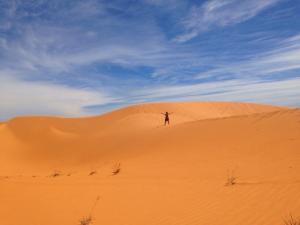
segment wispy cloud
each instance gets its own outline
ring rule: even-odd
[[[201,73],[195,76],[196,79],[201,79],[209,77],[225,76],[229,76],[237,78],[242,79],[250,77],[267,77],[271,75],[294,70],[300,69],[300,35],[298,34],[279,41],[275,42],[276,46],[270,50],[249,56],[248,55],[249,60],[241,60],[237,62],[227,63],[224,65],[219,65],[218,68]]]
[[[103,1],[99,0],[8,1],[0,0],[0,119],[12,117],[16,115],[27,114],[86,115],[121,105],[152,101],[207,100],[255,101],[278,104],[299,105],[299,97],[300,26],[293,21],[299,21],[298,4],[289,0],[247,0],[243,1],[233,0],[184,1],[180,0]],[[278,4],[283,4],[283,7],[274,7],[274,12],[270,10],[267,18],[262,12]],[[201,34],[201,38],[195,38],[192,42],[187,41]],[[289,2],[288,7],[284,7],[284,2]],[[265,24],[256,23],[259,19]],[[254,17],[258,20],[249,20]]]
[[[32,82],[16,78],[15,76],[8,71],[0,71],[0,88],[1,92],[0,99],[0,105],[1,111],[0,116],[0,120],[4,120],[15,116],[27,114],[31,115],[35,114],[73,116],[89,115],[89,112],[84,110],[85,107],[92,105],[104,105],[108,103],[114,103],[119,101],[108,94],[86,89],[81,89],[55,84],[51,84],[43,82]]]
[[[0,68],[11,69],[21,71],[28,73],[45,71],[55,73],[75,71],[81,67],[92,65],[100,65],[111,64],[120,66],[125,68],[146,67],[151,67],[155,72],[149,72],[153,77],[168,76],[172,75],[172,72],[180,67],[186,67],[199,58],[199,54],[191,52],[189,49],[177,47],[172,43],[168,43],[161,31],[150,21],[136,24],[135,22],[128,21],[121,24],[111,17],[109,22],[99,22],[98,26],[104,29],[100,31],[91,31],[88,29],[69,26],[65,27],[55,27],[51,25],[45,26],[39,23],[31,24],[24,24],[21,28],[17,28],[17,33],[22,33],[22,37],[16,39],[4,38],[0,38],[1,59]],[[104,37],[99,32],[105,32],[108,38]],[[125,32],[121,37],[118,32]],[[110,26],[114,27],[117,30],[111,30]],[[176,66],[173,65],[176,60]],[[85,43],[80,45],[77,43]],[[108,28],[106,23],[109,24]]]
[[[263,103],[292,106],[299,106],[300,86],[300,77],[291,79],[274,81],[262,81],[255,79],[233,80],[193,84],[166,86],[161,86],[153,89],[141,90],[138,96],[135,97],[138,102],[145,101],[143,102],[152,101],[201,101],[205,100],[214,101],[239,101]]]
[[[180,57],[180,52],[175,53],[167,43],[165,37],[151,18],[140,22],[132,19],[128,19],[121,22],[119,16],[112,13],[118,9],[111,4],[104,5],[94,0],[84,1],[85,3],[76,1],[74,4],[68,4],[60,9],[60,2],[55,1],[51,3],[40,2],[40,7],[47,7],[48,11],[38,13],[34,12],[26,14],[21,10],[18,15],[13,18],[6,16],[6,20],[13,24],[12,31],[23,35],[18,38],[0,37],[0,46],[2,59],[0,66],[5,67],[18,68],[27,70],[38,70],[43,68],[55,71],[69,71],[79,66],[83,66],[95,63],[113,63],[126,66],[133,65],[139,65],[154,66],[162,61],[158,57],[166,57],[170,56],[169,51],[174,56]],[[44,14],[49,18],[45,23]],[[19,8],[24,8],[24,5],[18,4]],[[126,13],[123,9],[119,13]],[[35,22],[26,22],[31,19]],[[12,10],[10,6],[6,11]],[[65,22],[60,25],[61,21]],[[31,7],[26,4],[26,7]]]
[[[185,42],[197,36],[201,33],[209,30],[216,27],[223,27],[243,22],[250,19],[258,14],[264,10],[272,6],[281,1],[282,0],[242,0],[244,1],[236,0],[210,0],[199,6],[193,6],[186,18],[181,22],[183,25],[186,32],[176,37],[174,40],[178,42]]]

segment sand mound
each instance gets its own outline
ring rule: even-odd
[[[44,117],[21,117],[15,118],[7,122],[10,129],[18,135],[23,136],[41,133],[43,134],[49,130],[51,126],[61,131],[69,133],[76,133],[82,135],[88,134],[89,135],[104,129],[118,132],[120,129],[124,128],[127,132],[134,128],[150,128],[160,126],[163,124],[163,117],[162,113],[167,111],[171,113],[172,124],[178,124],[186,122],[207,119],[228,117],[242,115],[246,115],[265,112],[269,112],[281,110],[287,108],[274,106],[245,103],[208,102],[189,102],[187,103],[157,103],[137,105],[121,109],[99,116],[87,118],[66,118]]]
[[[152,132],[156,132],[163,127],[163,121],[164,117],[161,113],[167,111],[171,112],[171,126],[199,120],[212,119],[277,111],[285,108],[281,107],[255,104],[245,103],[203,102],[192,102],[188,103],[158,103],[138,105],[132,106],[114,111],[100,116],[85,118],[63,118],[34,116],[21,117],[15,118],[7,122],[1,130],[0,145],[5,146],[8,153],[21,151],[29,162],[32,158],[34,164],[41,159],[46,160],[50,160],[59,165],[60,161],[56,162],[56,158],[64,159],[64,163],[74,161],[84,161],[99,160],[117,150],[116,141],[129,143],[131,141],[136,141],[135,138],[141,132],[151,132],[148,134],[143,134],[141,138],[147,137]],[[11,143],[18,143],[15,148]]]
[[[151,225],[180,224],[185,225],[212,224],[241,225],[266,224],[281,225],[291,212],[294,216],[300,216],[300,109],[291,109],[251,104],[233,103],[169,103],[167,104],[149,104],[125,108],[98,117],[73,119],[42,117],[27,117],[13,119],[0,128],[0,192],[1,196],[0,217],[3,224],[16,225],[42,224],[46,225],[59,224],[69,225],[78,224],[80,219],[92,214],[93,224],[113,224]],[[159,113],[167,110],[174,113],[171,118],[173,123],[168,127],[161,126],[162,119]],[[236,177],[234,186],[225,186],[228,176]],[[119,162],[121,171],[116,175],[112,174]],[[93,207],[98,196],[100,201]]]

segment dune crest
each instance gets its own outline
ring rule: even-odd
[[[172,124],[177,124],[191,121],[207,119],[228,117],[242,115],[248,115],[258,113],[277,111],[289,108],[283,107],[250,103],[215,102],[180,102],[178,103],[151,103],[131,106],[120,109],[98,116],[82,118],[68,118],[35,116],[18,117],[10,120],[6,123],[12,130],[31,129],[31,131],[42,131],[46,129],[51,125],[55,126],[62,131],[80,133],[91,133],[93,130],[113,127],[115,125],[123,124],[128,122],[128,127],[124,127],[129,130],[133,127],[154,127],[162,124],[163,116],[160,114],[167,111],[172,113]]]
[[[79,159],[84,154],[98,154],[99,151],[104,153],[106,148],[109,149],[114,148],[114,140],[129,140],[134,139],[135,135],[140,136],[139,132],[151,132],[142,134],[142,139],[154,132],[160,132],[156,129],[164,128],[164,117],[161,113],[168,111],[170,112],[171,124],[168,128],[189,122],[210,119],[217,119],[237,116],[241,116],[286,110],[288,108],[275,106],[246,103],[214,102],[185,102],[181,103],[156,103],[136,105],[113,111],[100,116],[81,118],[67,118],[40,116],[34,116],[18,117],[10,120],[2,125],[2,133],[7,133],[15,139],[35,156],[42,155],[52,158],[58,155],[65,155],[71,152]],[[1,136],[0,145],[11,142],[11,138],[5,140],[5,135]],[[99,150],[100,145],[105,146]],[[5,151],[10,151],[10,148]],[[18,149],[13,150],[18,152]]]
[[[283,219],[291,214],[297,217],[300,213],[300,109],[243,103],[216,103],[160,103],[132,106],[99,116],[83,118],[25,117],[12,119],[0,127],[0,191],[1,197],[0,217],[3,224],[20,225],[42,224],[47,225],[58,224],[73,225],[83,218],[92,218],[92,224],[170,225],[175,224],[189,225],[194,224],[256,225],[263,224],[283,225]],[[165,111],[171,112],[171,126],[163,126],[163,117],[160,113]],[[94,202],[99,199],[98,207],[93,208]],[[89,217],[91,207],[94,213]],[[10,217],[12,211],[16,216]]]

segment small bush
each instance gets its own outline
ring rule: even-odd
[[[90,212],[89,216],[88,217],[84,217],[79,221],[80,223],[78,224],[83,225],[88,225],[92,224],[93,218],[92,219],[93,212],[96,207],[99,200],[100,200],[100,196],[97,196],[96,200],[95,200],[94,204],[91,209]]]
[[[55,171],[48,177],[50,177],[54,178],[62,175],[60,171]]]
[[[83,225],[90,225],[92,222],[92,218],[90,215],[89,217],[85,217],[83,218],[79,221],[80,223],[78,224]]]
[[[231,186],[236,184],[237,183],[236,179],[237,181],[237,178],[234,174],[234,173],[233,169],[230,173],[228,170],[227,180],[225,184],[225,186]]]
[[[116,164],[115,164],[113,168],[112,175],[116,175],[120,173],[121,169],[121,165],[122,164],[118,163]]]
[[[228,186],[235,185],[236,183],[236,177],[232,176],[231,176],[227,178],[227,181],[225,185]]]
[[[91,176],[97,174],[97,171],[91,171],[89,174],[89,176]]]
[[[296,218],[291,215],[286,219],[284,221],[284,225],[300,225],[300,218]]]

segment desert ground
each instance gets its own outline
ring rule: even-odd
[[[6,225],[187,225],[283,225],[292,215],[296,221],[300,214],[300,109],[284,107],[245,103],[215,102],[190,102],[186,103],[155,103],[132,106],[94,117],[78,118],[68,118],[37,116],[18,117],[0,123],[0,225]],[[166,111],[170,112],[170,126],[164,126],[162,113]]]

